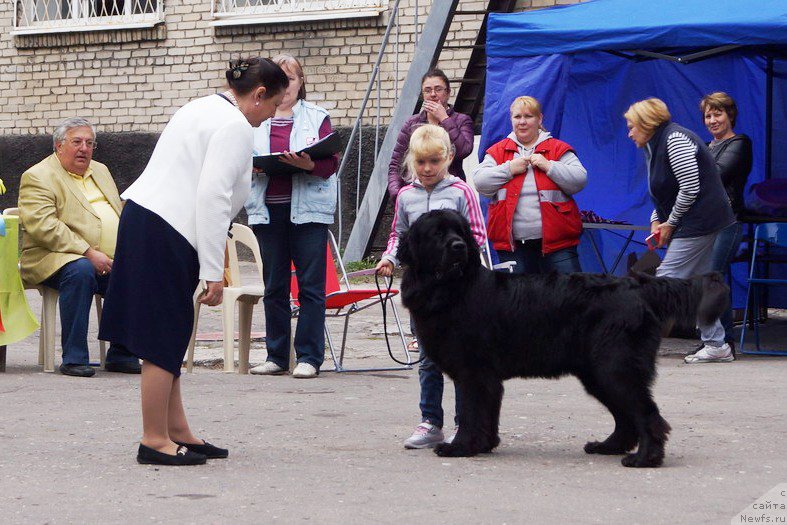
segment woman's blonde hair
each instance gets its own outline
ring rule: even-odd
[[[671,115],[666,104],[661,100],[657,98],[650,98],[636,102],[630,106],[623,116],[634,125],[644,131],[649,132],[654,131],[657,127],[671,119]]]
[[[733,98],[723,92],[714,92],[702,98],[700,106],[703,116],[711,109],[725,112],[730,122],[731,127],[734,129],[738,112],[737,106]]]
[[[510,113],[512,116],[516,108],[521,107],[525,110],[529,111],[537,117],[541,117],[543,116],[541,103],[537,99],[531,96],[520,96],[515,99],[510,106]],[[542,123],[539,129],[546,131]]]
[[[405,174],[405,179],[410,183],[415,175],[415,159],[438,155],[445,159],[446,168],[450,162],[453,149],[449,136],[446,130],[439,126],[431,124],[423,124],[414,131],[410,138],[408,150],[405,161],[408,173]]]

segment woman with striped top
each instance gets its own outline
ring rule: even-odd
[[[732,224],[735,220],[729,200],[721,181],[713,156],[703,141],[691,131],[672,122],[670,113],[665,103],[658,98],[650,98],[631,105],[624,115],[629,130],[628,137],[640,148],[644,149],[648,171],[649,192],[654,203],[654,209],[651,215],[651,233],[656,236],[658,248],[668,246],[666,254],[657,271],[657,276],[685,278],[711,271],[713,246],[719,232]],[[712,325],[699,325],[703,346],[694,354],[686,356],[685,363],[731,362],[734,358],[731,348],[725,341],[725,334],[721,322],[717,319]]]

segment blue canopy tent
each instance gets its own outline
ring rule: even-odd
[[[666,102],[675,121],[709,139],[698,105],[703,95],[722,90],[734,97],[740,109],[735,130],[753,138],[755,160],[748,186],[770,177],[787,177],[787,0],[660,0],[656,2],[637,2],[630,0],[591,0],[585,3],[519,13],[490,15],[486,45],[488,62],[481,151],[510,133],[509,106],[515,97],[528,94],[542,101],[545,127],[558,137],[572,145],[589,172],[589,186],[576,196],[580,209],[591,210],[605,218],[626,221],[633,224],[647,224],[652,207],[647,190],[645,158],[628,138],[623,114],[631,103],[655,95]],[[620,250],[623,240],[610,235],[603,235],[605,259]],[[581,249],[583,268],[592,272],[601,270],[591,250]],[[736,306],[741,306],[746,290],[736,289]],[[628,251],[644,251],[639,244]],[[739,279],[745,270],[736,269]],[[634,238],[642,241],[645,234]]]

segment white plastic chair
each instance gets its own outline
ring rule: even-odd
[[[224,287],[222,307],[224,360],[224,372],[234,372],[234,330],[235,304],[239,302],[239,341],[238,345],[239,373],[248,374],[251,337],[252,314],[254,306],[264,295],[261,253],[255,236],[249,227],[238,223],[233,223],[227,241],[227,248],[229,272],[229,285]],[[257,270],[257,277],[254,284],[242,285],[237,252],[237,242],[245,245],[252,251]],[[200,306],[198,300],[205,282],[201,282],[194,294],[194,318],[193,329],[187,353],[187,372],[192,373],[193,367],[194,351]]]
[[[24,289],[35,289],[42,295],[42,304],[39,340],[39,365],[43,365],[45,372],[55,372],[55,356],[56,312],[59,295],[58,291],[43,285],[29,283],[23,280]],[[95,294],[95,303],[98,322],[100,326],[102,314],[102,298],[99,294]],[[100,365],[104,367],[106,355],[106,342],[99,340],[100,356]],[[3,210],[3,216],[19,216],[18,208],[7,208]],[[20,222],[20,239],[24,230]]]

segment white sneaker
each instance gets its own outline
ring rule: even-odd
[[[408,449],[417,449],[430,448],[444,441],[444,435],[441,429],[427,422],[421,422],[415,429],[413,433],[404,443],[404,447]]]
[[[281,375],[287,372],[286,370],[275,363],[271,361],[267,361],[261,365],[259,365],[254,367],[249,370],[250,374],[261,375]]]
[[[318,374],[318,370],[312,365],[308,363],[303,362],[297,364],[292,374],[294,378],[315,378]]]
[[[735,359],[733,355],[732,350],[729,344],[726,343],[720,347],[713,347],[705,345],[694,354],[688,355],[684,358],[684,362],[688,364],[705,363],[731,362]]]

